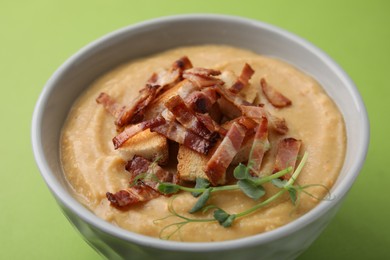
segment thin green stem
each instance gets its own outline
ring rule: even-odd
[[[279,178],[285,175],[290,172],[291,172],[292,168],[293,167],[289,167],[285,169],[275,173],[271,175],[256,179],[254,177],[253,181],[254,181],[256,185],[260,185],[271,181],[271,180]],[[202,193],[207,189],[205,188],[192,188],[174,184],[168,183],[162,183],[164,184],[177,187],[178,188],[183,191],[190,192],[198,192]],[[213,187],[211,192],[215,192],[233,190],[237,190],[241,188],[236,184],[233,185],[227,185],[223,186]]]

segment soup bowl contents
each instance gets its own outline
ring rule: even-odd
[[[344,161],[346,138],[343,117],[335,105],[315,80],[287,63],[242,49],[219,45],[203,45],[174,49],[122,65],[97,79],[75,104],[70,112],[62,134],[61,145],[61,157],[66,177],[80,202],[100,217],[130,231],[159,238],[191,242],[219,241],[244,237],[271,230],[290,222],[308,211],[323,199],[331,199],[329,192],[338,175]]]
[[[369,141],[369,127],[365,107],[353,83],[338,65],[320,50],[304,40],[281,29],[256,21],[235,17],[216,15],[185,15],[156,19],[122,29],[92,43],[67,60],[52,76],[44,88],[35,108],[32,124],[32,143],[37,164],[44,179],[65,215],[94,249],[107,259],[214,259],[221,256],[227,259],[292,259],[308,248],[334,216],[362,167]]]

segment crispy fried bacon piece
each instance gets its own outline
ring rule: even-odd
[[[135,135],[139,133],[148,128],[158,126],[165,123],[165,121],[164,117],[160,116],[157,117],[146,121],[143,121],[137,124],[127,126],[123,131],[113,138],[113,140],[114,148],[117,149],[121,147],[125,142]]]
[[[285,134],[288,132],[288,128],[284,119],[279,118],[271,114],[264,108],[260,106],[246,106],[244,105],[239,107],[242,113],[242,115],[256,120],[260,120],[263,116],[267,118],[270,125],[277,133],[281,134]]]
[[[194,91],[185,98],[185,102],[187,106],[193,110],[193,111],[201,113],[207,113],[211,108],[213,104],[217,101],[218,97],[216,92],[215,89],[213,89],[208,87],[198,91]]]
[[[207,154],[214,143],[210,141],[203,138],[180,125],[180,124],[173,121],[169,122],[167,121],[166,123],[159,126],[150,128],[150,131],[159,133],[171,140],[184,145],[189,148],[193,150],[203,154]]]
[[[136,204],[140,202],[145,202],[153,199],[161,195],[156,191],[152,188],[145,184],[141,183],[126,189],[121,190],[115,193],[115,194],[108,192],[106,194],[107,199],[112,203],[110,204],[119,208],[125,208],[132,205]]]
[[[297,140],[293,138],[289,137],[291,138],[285,138],[280,141],[278,146],[275,163],[273,173],[275,173],[284,169],[291,166],[294,170],[298,155],[301,145],[301,140]],[[291,178],[291,174],[287,174],[280,178],[284,179],[288,179],[287,180]]]
[[[182,74],[184,70],[190,69],[192,68],[192,64],[188,57],[187,56],[183,56],[172,64],[170,69],[168,70],[161,71],[160,73],[153,73],[151,77],[147,82],[147,84],[152,85],[157,85],[161,87],[160,92],[164,87],[168,86],[172,86],[182,80]]]
[[[253,75],[255,71],[253,70],[249,64],[245,63],[245,64],[242,70],[241,74],[236,81],[229,89],[232,92],[236,94],[240,92],[243,88],[249,84],[249,81]]]
[[[140,156],[134,156],[132,160],[128,161],[125,168],[131,175],[130,179],[130,183],[132,183],[138,179],[138,181],[134,184],[138,184],[141,182],[157,191],[158,189],[159,182],[173,182],[174,178],[173,174],[167,171],[162,168],[156,163],[151,162],[148,160]]]
[[[182,124],[186,128],[191,131],[208,140],[212,140],[212,139],[216,138],[216,134],[208,130],[202,122],[198,119],[193,111],[187,107],[182,98],[178,95],[177,95],[170,98],[165,104],[168,110],[175,116],[176,120]]]
[[[254,175],[259,175],[262,162],[263,158],[265,154],[269,149],[270,148],[270,144],[268,138],[268,121],[266,117],[262,117],[262,118],[258,127],[255,134],[251,150],[250,159],[251,163],[251,167],[253,171]]]
[[[120,114],[115,122],[118,127],[122,127],[128,124],[133,123],[137,123],[141,121],[142,121],[143,117],[144,109],[152,102],[155,97],[157,93],[158,85],[147,85],[146,87],[141,90],[140,94],[136,100],[131,105],[126,107]]]
[[[208,87],[216,85],[223,85],[224,83],[223,81],[213,76],[215,76],[220,75],[220,71],[211,69],[199,68],[192,68],[183,72],[183,78],[185,78],[189,80],[198,87],[201,88]]]
[[[221,97],[218,99],[218,103],[221,113],[231,119],[241,116],[241,113],[239,108],[241,105],[245,105],[249,106],[253,104],[248,102],[240,96],[230,91],[224,87],[220,86],[212,86]]]
[[[289,106],[292,104],[291,100],[286,97],[278,91],[268,84],[264,78],[263,77],[260,81],[262,89],[263,92],[268,101],[275,107],[282,108],[288,106]]]
[[[223,184],[225,181],[226,170],[235,156],[239,150],[241,146],[243,140],[245,136],[246,129],[238,123],[234,122],[231,126],[226,135],[208,162],[204,170],[207,176],[211,183],[215,186],[219,184]]]
[[[172,69],[175,70],[179,70],[181,73],[186,70],[193,68],[193,66],[191,62],[187,56],[184,56],[174,62],[172,66]]]
[[[105,109],[112,115],[116,118],[120,115],[123,110],[126,107],[116,102],[111,96],[104,92],[103,92],[97,97],[96,101],[98,104],[102,104]]]
[[[212,119],[210,115],[206,113],[204,114],[200,113],[196,113],[196,116],[199,121],[202,122],[207,129],[212,132],[216,132],[223,136],[225,136],[227,132],[227,130],[220,126],[217,122]]]
[[[116,124],[118,127],[122,127],[128,124],[133,123],[137,123],[143,120],[145,110],[148,105],[162,92],[167,88],[171,87],[177,84],[182,79],[182,75],[183,71],[192,68],[192,65],[188,57],[184,56],[178,60],[173,63],[170,70],[164,71],[158,74],[154,73],[151,77],[147,82],[145,87],[140,90],[140,94],[136,100],[129,106],[124,107],[117,117]]]

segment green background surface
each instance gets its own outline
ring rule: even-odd
[[[39,173],[34,161],[30,141],[30,128],[33,109],[38,96],[49,77],[67,58],[88,43],[114,30],[147,19],[169,15],[188,13],[216,13],[236,15],[260,20],[286,29],[310,41],[328,53],[336,62],[340,64],[355,82],[367,106],[371,124],[371,143],[365,166],[336,217],[318,239],[299,259],[390,259],[390,173],[387,166],[390,128],[389,120],[390,74],[390,1],[333,1],[298,1],[218,1],[214,0],[168,1],[132,1],[128,0],[60,1],[50,0],[16,1],[0,1],[0,46],[1,128],[0,223],[0,259],[99,259],[98,255],[83,240],[61,213]]]

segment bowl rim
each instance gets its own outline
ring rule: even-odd
[[[346,194],[357,177],[364,162],[368,149],[370,132],[367,112],[361,96],[353,82],[340,66],[321,50],[306,40],[294,34],[276,26],[257,20],[236,16],[217,14],[201,14],[186,14],[160,17],[130,25],[114,31],[86,45],[68,59],[54,72],[45,85],[39,97],[34,109],[31,128],[31,142],[36,163],[46,184],[57,199],[67,208],[88,224],[108,234],[129,242],[158,249],[179,251],[208,252],[249,247],[264,244],[290,234],[312,223],[337,204]],[[222,22],[227,21],[247,25],[255,26],[292,40],[320,58],[326,65],[331,67],[352,95],[354,102],[361,112],[360,116],[362,124],[361,132],[363,137],[356,161],[344,178],[332,192],[334,199],[330,201],[322,201],[317,206],[294,221],[270,231],[238,239],[216,242],[183,242],[163,240],[131,232],[113,225],[100,218],[81,205],[61,184],[52,173],[44,155],[40,133],[42,129],[40,123],[43,117],[43,109],[50,95],[54,91],[57,78],[72,64],[87,53],[102,44],[131,31],[159,24],[177,22],[188,20],[206,20]]]

